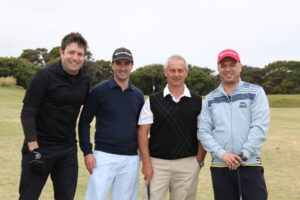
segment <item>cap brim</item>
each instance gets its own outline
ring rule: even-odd
[[[226,56],[221,57],[218,62],[218,64],[224,59],[228,57],[233,59],[237,62],[240,62],[239,59],[238,59],[235,57],[230,55],[226,55]]]

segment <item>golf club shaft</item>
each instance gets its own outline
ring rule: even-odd
[[[241,186],[240,171],[240,167],[238,167],[236,171],[237,171],[237,177],[238,187],[239,195],[239,199],[242,200],[242,190]]]
[[[147,196],[148,200],[152,199],[151,198],[150,193],[150,181],[147,185]]]

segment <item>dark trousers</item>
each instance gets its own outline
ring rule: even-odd
[[[214,192],[215,200],[240,200],[239,193],[239,187],[242,194],[242,200],[266,200],[268,195],[267,196],[267,191],[264,176],[264,168],[261,166],[243,166],[235,170],[229,170],[229,168],[223,168],[211,167],[211,173]]]
[[[33,173],[30,169],[29,160],[29,152],[23,147],[22,154],[22,167],[20,183],[19,188],[19,193],[20,195],[19,200],[35,200],[39,199],[40,194],[46,182],[49,175],[50,174],[53,184],[54,192],[54,196],[56,200],[73,200],[75,194],[77,183],[78,171],[77,146],[76,144],[69,147],[61,149],[55,149],[40,148],[41,155],[45,163],[42,174],[37,174]]]

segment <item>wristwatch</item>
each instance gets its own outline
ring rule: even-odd
[[[199,165],[200,169],[204,166],[204,161],[202,160],[197,160],[197,161]]]
[[[241,161],[246,162],[247,161],[247,157],[245,156],[244,156],[243,152],[239,154],[239,157],[243,160]]]

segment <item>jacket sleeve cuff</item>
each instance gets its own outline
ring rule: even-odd
[[[247,150],[243,149],[245,150],[242,150],[243,155],[248,159],[251,157],[251,152]]]
[[[221,149],[217,151],[215,155],[216,155],[216,158],[217,156],[220,160],[222,157],[226,152],[225,150]]]
[[[35,134],[34,136],[30,136],[25,138],[25,142],[32,142],[37,141],[37,138]]]
[[[93,151],[92,150],[88,150],[83,152],[84,156],[88,155],[89,154],[93,154]]]

